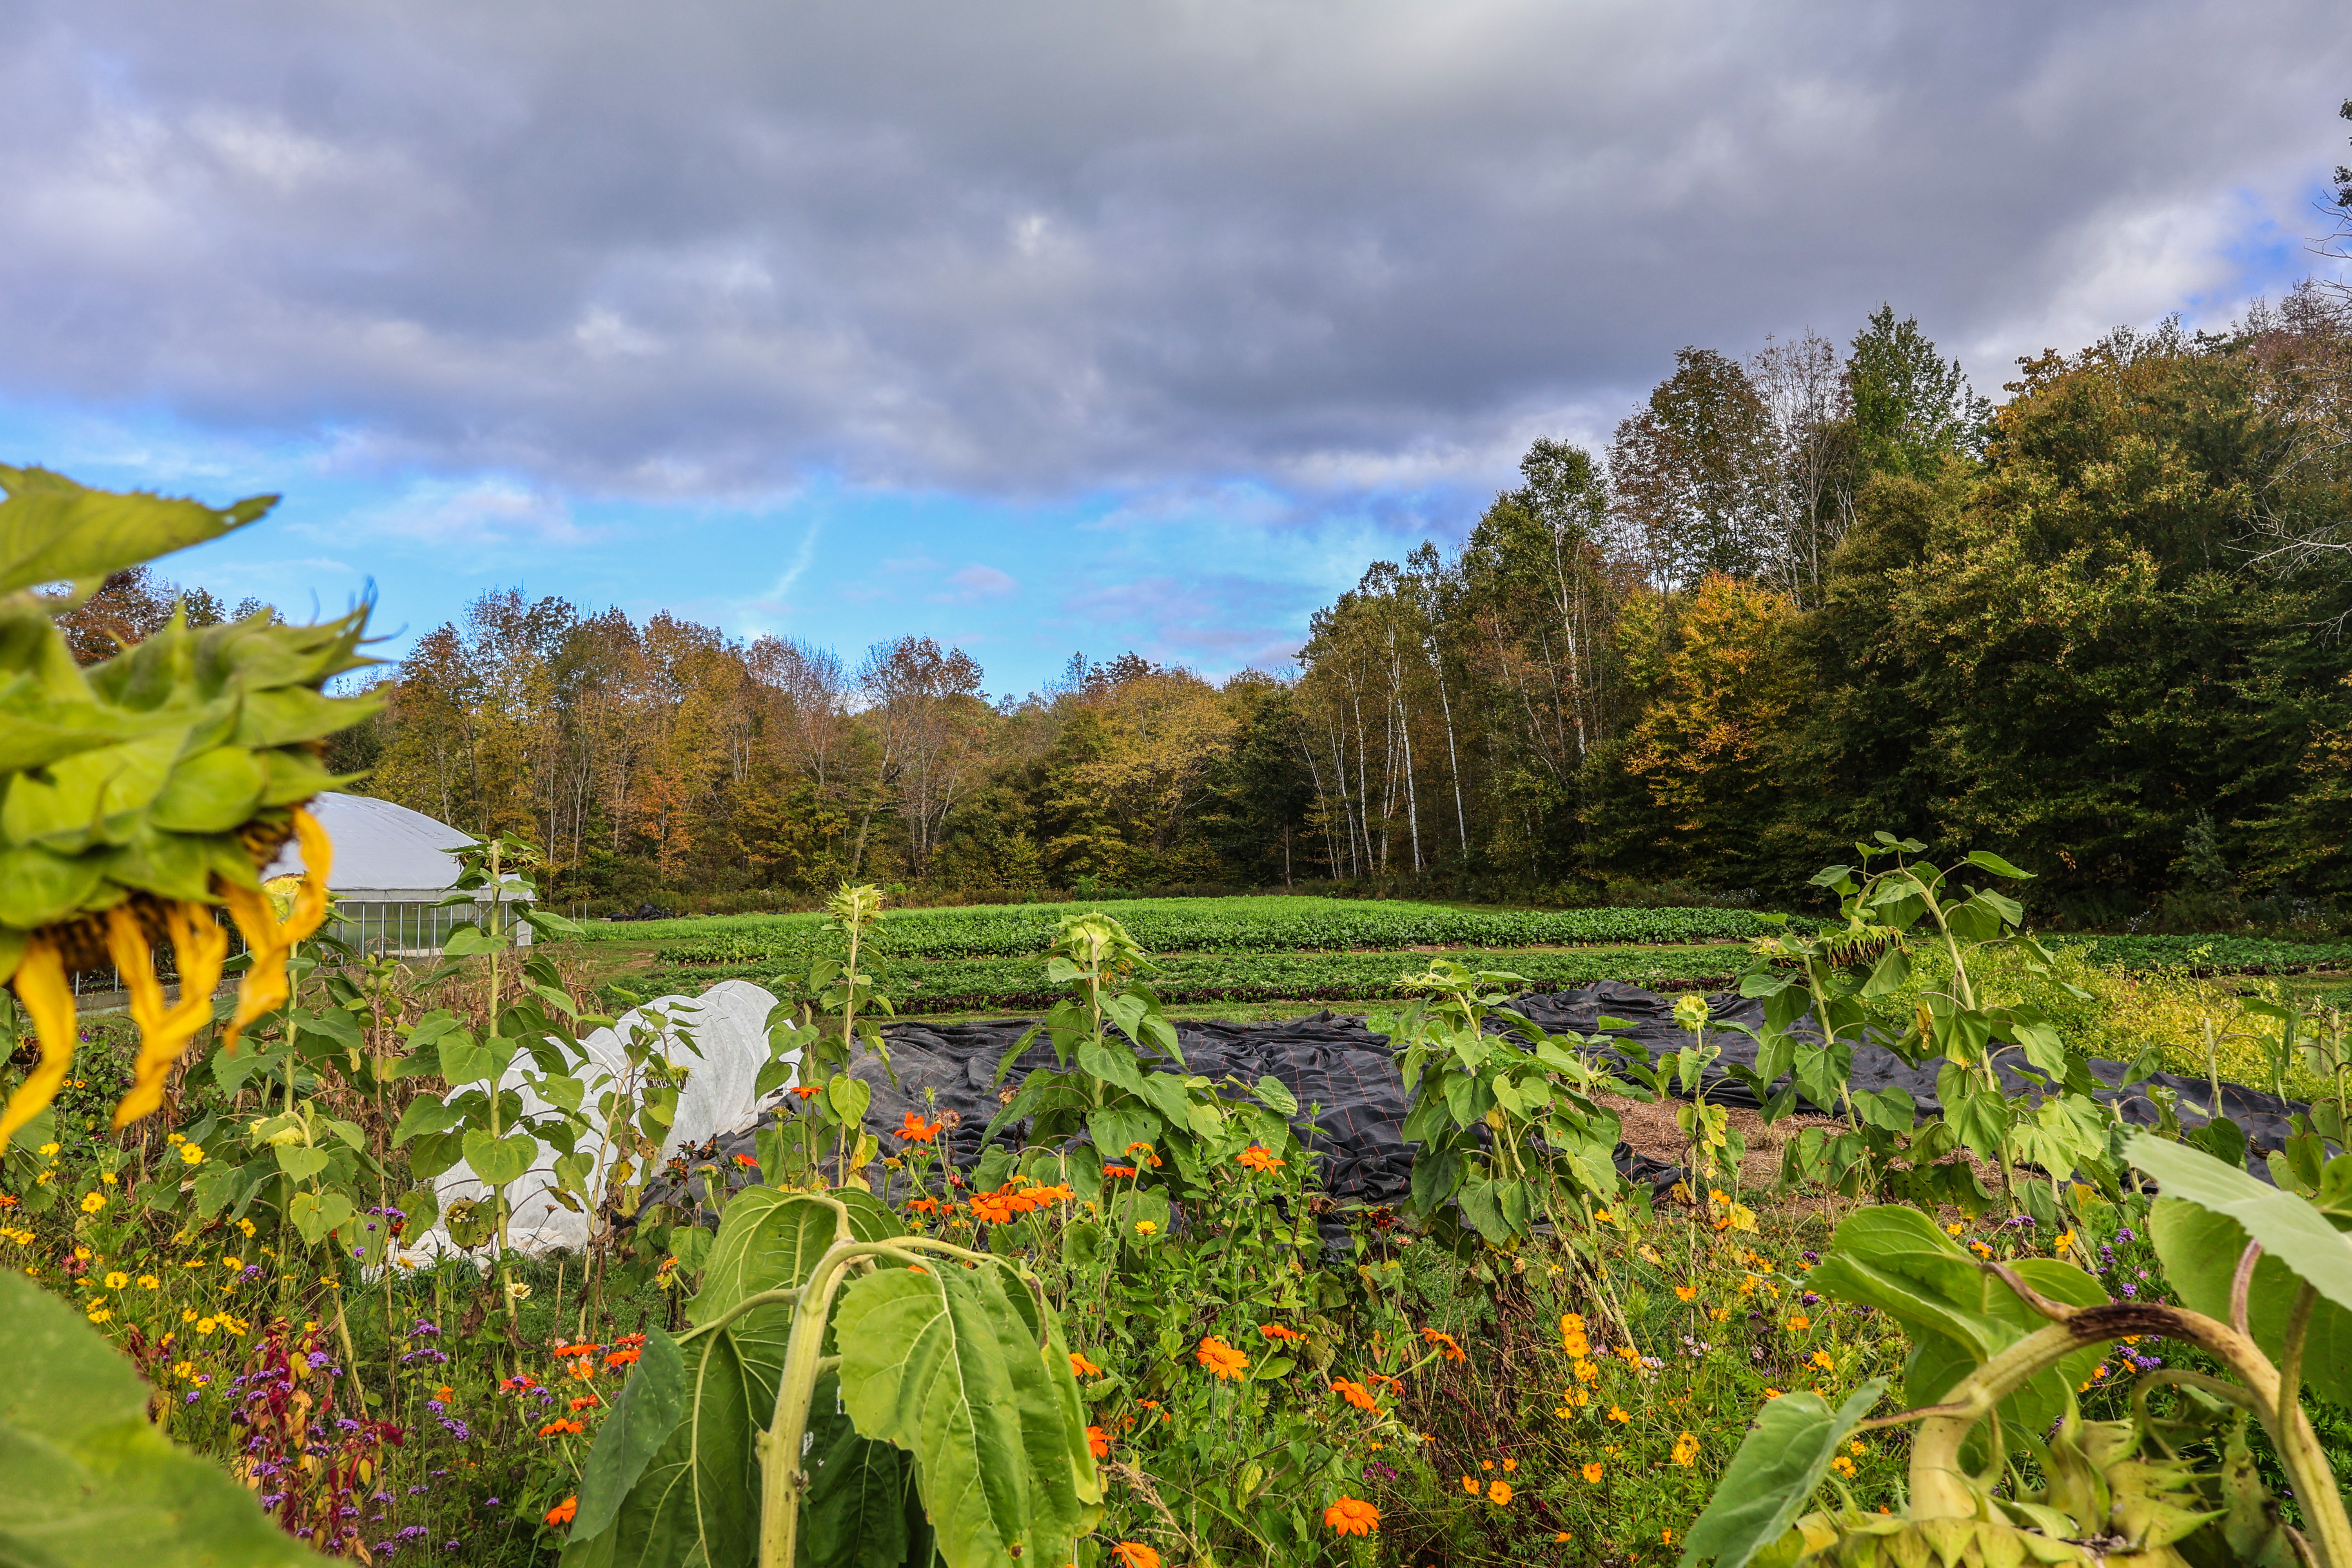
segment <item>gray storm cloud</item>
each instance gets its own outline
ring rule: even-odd
[[[2352,85],[2341,14],[2330,4],[1572,5],[1508,3],[900,4],[261,3],[173,7],[130,0],[12,0],[0,17],[0,393],[154,405],[224,428],[334,433],[349,462],[512,470],[583,489],[687,495],[758,489],[819,468],[858,480],[1020,495],[1234,472],[1315,489],[1442,482],[1491,470],[1536,427],[1599,427],[1686,342],[1745,350],[1811,324],[1842,336],[1887,298],[1998,383],[2006,356],[2236,289],[2250,232],[2291,248],[2336,143],[2334,104]]]

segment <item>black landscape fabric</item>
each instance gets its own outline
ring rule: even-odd
[[[1408,1192],[1412,1152],[1401,1134],[1408,1102],[1388,1037],[1370,1031],[1361,1018],[1327,1012],[1271,1023],[1181,1022],[1175,1026],[1190,1072],[1246,1089],[1265,1077],[1282,1082],[1301,1106],[1295,1122],[1302,1143],[1319,1153],[1326,1191],[1342,1201],[1394,1205]],[[967,1168],[980,1158],[982,1131],[1028,1070],[1055,1062],[1041,1035],[998,1084],[998,1064],[1034,1023],[1019,1019],[949,1025],[902,1021],[886,1026],[896,1085],[877,1058],[864,1054],[848,1069],[873,1087],[867,1126],[887,1135],[909,1111],[953,1110],[940,1142],[949,1158]],[[1674,999],[1621,983],[1606,982],[1572,990],[1518,997],[1512,1005],[1548,1031],[1611,1035],[1640,1040],[1654,1053],[1687,1045],[1689,1037],[1673,1019]],[[2186,1127],[2202,1124],[2210,1095],[2206,1082],[2162,1072],[2126,1090],[2124,1063],[2094,1059],[2090,1069],[2127,1121],[2153,1126],[2158,1114],[2147,1085],[2162,1084],[2178,1093],[2178,1114]],[[1941,1109],[1935,1087],[1941,1058],[1913,1067],[1882,1045],[1857,1046],[1850,1082],[1856,1090],[1903,1087],[1926,1116]],[[2298,1104],[2225,1082],[2221,1105],[2260,1152],[2282,1147]],[[1702,1075],[1704,1093],[1715,1103],[1756,1109],[1756,1097],[1723,1071],[1723,1061],[1753,1067],[1755,1043],[1735,1030],[1714,1036],[1724,1055]],[[1663,1188],[1679,1176],[1675,1167],[1639,1156],[1621,1142],[1617,1164],[1629,1178]],[[1714,1019],[1762,1027],[1764,1004],[1727,993],[1708,997]],[[756,1152],[748,1130],[696,1152],[742,1179],[730,1156]],[[2015,1097],[2033,1092],[2025,1079],[2003,1069],[2002,1085]],[[1630,1026],[1601,1031],[1604,1016]],[[1018,1126],[999,1135],[1017,1142]]]
[[[1619,983],[1605,982],[1575,990],[1518,997],[1512,1006],[1549,1031],[1593,1035],[1602,1016],[1621,1020],[1633,1026],[1607,1033],[1643,1041],[1654,1054],[1688,1045],[1689,1035],[1672,1020],[1674,999]],[[2121,1088],[2127,1064],[2094,1058],[2089,1071],[2103,1087],[2094,1097],[2116,1106],[2125,1120],[2140,1126],[2157,1126],[2159,1111],[2147,1089],[2159,1084],[2177,1094],[2176,1113],[2185,1129],[2210,1121],[2212,1092],[2206,1080],[2158,1071],[2129,1089]],[[1855,1091],[1874,1091],[1899,1086],[1910,1094],[1923,1118],[1941,1111],[1937,1082],[1943,1058],[1929,1058],[1915,1068],[1883,1045],[1865,1043],[1856,1046],[1848,1084]],[[2289,1118],[2307,1108],[2297,1103],[2225,1081],[2221,1086],[2221,1112],[2240,1126],[2252,1149],[2265,1152],[2281,1149],[2292,1132]],[[1720,1058],[1702,1073],[1702,1092],[1714,1103],[1759,1110],[1756,1096],[1725,1071],[1725,1063],[1753,1068],[1757,1047],[1753,1037],[1727,1029],[1709,1041],[1723,1047]],[[1716,1023],[1738,1023],[1761,1031],[1766,1017],[1763,1002],[1724,992],[1707,998]],[[2027,1079],[1996,1061],[2003,1090],[2013,1099],[2035,1093]],[[1807,1023],[1793,1031],[1806,1037]]]

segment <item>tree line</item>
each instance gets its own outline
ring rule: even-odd
[[[2247,900],[2327,900],[2345,889],[2352,599],[2352,305],[2342,289],[2310,282],[2220,333],[2120,330],[2077,352],[2024,359],[1997,408],[1909,321],[1882,308],[1843,349],[1811,333],[1747,359],[1691,348],[1600,454],[1540,440],[1451,558],[1425,544],[1400,565],[1381,562],[1315,621],[1294,690],[1327,865],[1349,877],[1466,867],[1539,883],[1614,874],[1789,894],[1854,838],[1882,828],[1951,849],[1990,844],[2037,872],[2045,910],[2106,922],[2160,910],[2189,923],[2242,916]]]
[[[848,878],[901,883],[931,898],[1014,898],[1040,890],[1345,884],[1552,897],[1599,896],[1612,881],[1786,898],[1853,837],[1883,828],[1956,849],[1988,843],[2039,873],[2044,910],[2113,921],[2163,905],[2192,924],[2242,913],[2247,900],[2328,900],[2346,891],[2352,803],[2352,300],[2311,282],[2219,333],[2120,330],[2084,348],[2023,360],[1997,407],[1909,321],[1882,307],[1843,346],[1811,332],[1740,357],[1693,346],[1599,452],[1541,439],[1450,553],[1427,542],[1315,614],[1293,669],[1211,680],[1132,655],[1072,661],[1043,692],[991,701],[971,657],[919,636],[873,647],[855,662],[798,641],[495,592],[418,641],[394,669],[382,718],[336,742],[335,762],[374,792],[467,829],[529,837],[565,897],[706,906],[813,894]],[[142,573],[114,580],[76,615],[77,647],[92,658],[159,623],[177,591]],[[229,613],[198,590],[192,614]]]

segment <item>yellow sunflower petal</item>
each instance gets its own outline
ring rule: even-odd
[[[289,951],[280,925],[266,894],[223,880],[219,885],[225,904],[247,942],[252,963],[239,982],[236,1008],[223,1037],[223,1049],[234,1052],[244,1026],[283,1004],[289,992],[285,963]]]
[[[305,809],[296,808],[292,821],[306,865],[302,879],[286,921],[279,922],[266,893],[223,882],[223,899],[252,952],[252,964],[240,983],[236,1010],[224,1036],[224,1048],[233,1050],[245,1026],[285,1003],[288,995],[286,961],[295,943],[314,933],[330,909],[327,881],[331,864],[332,844],[322,826]]]
[[[59,951],[47,935],[37,933],[28,942],[12,981],[19,999],[34,1021],[41,1047],[41,1060],[0,1111],[0,1149],[5,1149],[16,1131],[49,1105],[69,1071],[78,1037],[75,999]]]
[[[133,1014],[142,1030],[142,1047],[133,1070],[133,1083],[114,1112],[113,1124],[118,1129],[161,1108],[164,1084],[189,1041],[212,1017],[213,991],[217,987],[226,952],[227,933],[204,904],[182,903],[169,907],[166,918],[181,978],[181,999],[167,1010],[162,1007],[161,989],[150,973],[147,979],[154,993],[154,1018],[141,1014],[139,988],[133,984]],[[128,980],[131,973],[118,950],[115,962]]]
[[[306,870],[282,931],[289,948],[314,934],[326,917],[330,905],[328,881],[332,861],[332,844],[325,829],[307,809],[298,807],[292,814],[294,827]]]

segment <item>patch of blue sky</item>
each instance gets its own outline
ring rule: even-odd
[[[104,409],[20,400],[0,402],[0,460],[47,466],[94,485],[193,495],[217,504],[261,491],[285,498],[261,523],[160,563],[163,576],[235,600],[257,596],[299,617],[337,614],[371,594],[386,658],[492,590],[562,597],[588,613],[616,605],[639,621],[662,611],[747,637],[773,633],[838,649],[852,664],[867,646],[912,634],[962,647],[982,663],[992,695],[1037,690],[1077,651],[1100,659],[1128,650],[1219,677],[1242,668],[1286,669],[1313,611],[1352,584],[1373,558],[1399,559],[1424,536],[1457,542],[1481,499],[1446,487],[1297,494],[1250,477],[1097,492],[1061,500],[1019,501],[854,485],[821,474],[777,494],[721,499],[582,495],[516,474],[393,471],[350,456],[354,443],[331,427],[301,437],[213,431],[158,409]]]

